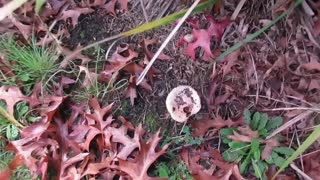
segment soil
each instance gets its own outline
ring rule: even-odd
[[[153,66],[161,71],[151,84],[152,93],[138,87],[138,95],[133,106],[125,95],[125,88],[119,89],[113,93],[109,94],[107,101],[116,103],[117,114],[124,116],[135,124],[141,123],[152,131],[160,128],[170,135],[177,135],[183,126],[172,121],[165,107],[165,99],[170,90],[179,85],[189,85],[196,89],[202,98],[202,108],[198,116],[210,114],[220,115],[224,118],[238,119],[245,108],[251,107],[255,110],[263,111],[269,109],[285,106],[287,101],[293,101],[298,104],[302,103],[287,96],[299,96],[305,93],[305,89],[292,90],[300,83],[292,84],[302,76],[291,73],[299,67],[292,62],[288,70],[274,69],[271,76],[266,76],[266,72],[271,69],[273,64],[288,51],[289,57],[297,46],[301,49],[301,41],[295,45],[289,43],[288,37],[297,36],[298,21],[292,20],[288,23],[285,18],[267,32],[240,49],[241,53],[240,60],[231,70],[231,74],[224,77],[221,73],[227,62],[216,62],[217,77],[211,81],[212,67],[209,63],[198,58],[194,60],[185,55],[183,46],[178,47],[176,44],[183,35],[190,33],[192,28],[188,24],[183,25],[163,52],[173,58],[169,61],[157,60]],[[182,9],[186,4],[176,1],[148,1],[145,6],[147,17],[142,14],[143,10],[138,0],[130,3],[129,12],[119,12],[116,18],[99,10],[92,14],[80,16],[79,23],[71,32],[70,38],[66,39],[67,44],[74,47],[79,44],[83,46],[102,39],[131,29],[144,23],[164,16]],[[275,13],[269,0],[262,1],[248,0],[247,5],[243,7],[238,17],[226,30],[220,43],[213,39],[211,46],[212,50],[219,48],[224,49],[228,48],[239,41],[243,40],[245,36],[256,31],[272,19]],[[110,54],[114,52],[118,45],[125,43],[133,47],[136,51],[140,52],[139,42],[145,38],[157,38],[160,42],[151,48],[155,52],[174,27],[174,23],[139,34],[121,39],[112,47]],[[233,1],[225,1],[225,6],[223,10],[216,8],[211,12],[215,18],[230,17],[235,10],[237,3]],[[314,97],[315,92],[311,92],[305,97],[312,102],[318,102]],[[269,115],[283,115],[284,111],[271,111]],[[106,51],[110,46],[111,42],[100,45]],[[300,9],[290,16],[299,18]],[[205,19],[205,15],[201,13],[195,16],[201,19]],[[281,99],[281,101],[270,101],[270,98]],[[201,26],[206,27],[205,21],[201,21]],[[198,117],[191,117],[190,122],[194,121]],[[202,51],[198,49],[197,56],[201,55]],[[313,48],[312,53],[318,54]],[[211,100],[214,104],[210,105]]]
[[[133,106],[129,103],[128,99],[124,98],[124,88],[109,96],[108,101],[117,103],[122,115],[136,124],[142,123],[146,126],[155,126],[150,129],[170,129],[168,134],[177,134],[181,125],[173,122],[169,116],[165,106],[165,99],[170,90],[179,85],[189,85],[196,89],[200,95],[202,100],[202,111],[198,114],[207,114],[212,111],[212,107],[208,107],[208,98],[210,91],[214,86],[218,86],[219,91],[215,93],[216,97],[223,94],[225,90],[223,86],[219,86],[222,77],[220,77],[214,82],[210,80],[212,69],[208,62],[198,59],[194,60],[184,55],[184,47],[177,47],[176,42],[184,35],[191,32],[191,27],[184,24],[163,52],[173,58],[171,61],[165,61],[157,60],[153,66],[161,71],[152,84],[153,92],[148,92],[141,88],[138,88],[138,95]],[[98,11],[92,14],[80,16],[78,25],[71,32],[70,38],[65,41],[73,48],[79,44],[84,46],[110,36],[129,30],[146,22],[141,5],[137,2],[130,3],[129,12],[120,13],[115,17],[102,11]],[[160,45],[172,30],[174,23],[119,40],[112,48],[110,54],[112,54],[117,46],[122,43],[126,43],[132,46],[138,51],[139,47],[138,44],[144,38],[151,38],[156,37],[159,41],[158,46],[152,47],[154,53]],[[252,103],[252,98],[242,97],[240,92],[235,92],[236,95],[232,97],[225,102],[214,107],[213,112],[221,115],[225,118],[233,117],[231,118],[239,117],[245,107]],[[260,19],[266,19],[270,18],[270,10],[265,6],[264,1],[252,1],[251,7],[246,5],[242,12],[246,12],[250,18],[245,18],[245,24],[252,24],[256,26],[250,26],[248,33],[255,31],[258,28]],[[163,1],[150,1],[145,7],[149,21],[171,13],[183,8],[183,3],[176,1],[170,1],[171,5],[167,7],[167,2]],[[236,25],[231,27],[226,32],[221,44],[223,48],[229,47],[240,38],[235,32]],[[245,79],[233,79],[237,77],[230,77],[231,81],[225,80],[234,90],[242,90],[247,89]],[[214,16],[219,19],[224,16],[230,17],[234,10],[232,6],[227,6],[232,9],[226,9],[218,16]],[[154,116],[156,120],[150,124],[145,122],[146,118],[150,114]],[[252,51],[259,51],[261,43],[257,45],[252,46]],[[100,45],[103,49],[107,50],[112,42]],[[211,48],[214,49],[220,45],[213,39]],[[268,52],[268,58],[273,60],[276,56]],[[245,74],[245,67],[242,66],[238,68]],[[204,14],[198,14],[197,17],[204,19]],[[265,71],[266,67],[256,67],[260,68],[261,72]],[[255,94],[255,89],[250,88],[251,94]],[[246,59],[243,64],[251,62]],[[198,56],[204,52],[198,51]],[[259,15],[255,14],[259,8]],[[206,27],[206,24],[201,25]]]

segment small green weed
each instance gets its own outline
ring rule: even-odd
[[[249,110],[245,110],[244,115],[245,121],[252,131],[258,132],[259,138],[253,138],[250,143],[237,141],[233,141],[227,138],[229,135],[233,135],[236,130],[237,133],[238,129],[234,128],[225,128],[220,130],[220,134],[222,138],[223,143],[227,144],[229,148],[222,154],[225,160],[231,162],[240,162],[240,173],[245,174],[251,166],[253,169],[256,177],[260,179],[267,179],[266,175],[265,173],[268,167],[268,164],[274,164],[279,167],[284,163],[286,157],[290,156],[294,151],[294,150],[288,147],[277,147],[273,148],[271,156],[267,160],[262,160],[261,157],[263,151],[266,146],[264,140],[267,136],[269,134],[282,124],[283,120],[280,116],[269,119],[268,115],[265,113],[256,112],[252,115]]]
[[[19,137],[19,128],[14,124],[0,114],[0,171],[6,169],[8,165],[14,157],[14,153],[9,151],[3,150],[6,145],[8,140],[17,140]],[[28,121],[32,122],[36,121],[40,118],[38,117],[33,116],[29,113],[29,108],[26,102],[22,101],[16,104],[15,108],[14,117],[21,122],[22,121]],[[13,172],[10,179],[32,179],[32,177],[28,169],[24,166],[18,166]],[[0,106],[2,109],[6,109],[6,105],[4,101],[0,101]]]
[[[160,177],[164,178],[168,178],[171,180],[180,180],[184,179],[188,180],[192,180],[191,172],[189,171],[185,162],[179,162],[173,161],[170,163],[159,163],[157,166],[157,176]]]
[[[184,126],[182,130],[182,135],[175,137],[173,137],[165,136],[163,141],[162,144],[163,145],[167,144],[167,143],[171,142],[173,146],[191,145],[200,145],[203,141],[203,137],[193,137],[191,134],[190,128],[188,126]],[[170,153],[170,152],[171,151],[167,152]]]
[[[150,132],[155,132],[159,127],[159,123],[157,119],[157,115],[153,113],[149,113],[145,118],[144,122],[147,126],[149,130],[150,128]]]
[[[32,38],[32,44],[27,46],[21,46],[17,43],[13,37],[3,36],[0,39],[0,54],[4,55],[7,61],[4,61],[5,65],[8,66],[15,76],[11,77],[3,72],[0,73],[3,77],[0,81],[1,83],[10,85],[15,84],[20,81],[22,81],[24,86],[25,86],[29,89],[36,83],[39,81],[44,81],[48,79],[51,75],[57,71],[58,66],[54,58],[56,54],[52,48],[41,47],[37,47],[35,38]]]

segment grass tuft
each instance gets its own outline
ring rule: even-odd
[[[54,60],[56,53],[53,48],[39,47],[36,44],[36,39],[32,37],[32,41],[31,45],[21,46],[17,43],[13,37],[6,36],[2,36],[0,39],[0,54],[5,57],[5,61],[3,63],[10,68],[12,72],[15,76],[11,77],[5,72],[0,72],[3,77],[0,81],[3,84],[10,85],[17,84],[20,80],[24,86],[31,87],[37,82],[46,80],[52,74],[57,71],[58,66],[55,60]]]

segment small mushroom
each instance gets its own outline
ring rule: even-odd
[[[198,94],[192,87],[183,85],[184,86],[179,86],[173,89],[168,95],[166,99],[166,106],[171,116],[175,121],[183,123],[184,122],[191,116],[197,113],[201,108],[201,103],[200,98]]]

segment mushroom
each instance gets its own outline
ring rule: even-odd
[[[172,118],[176,121],[181,123],[186,122],[189,117],[197,113],[201,108],[201,103],[200,98],[198,94],[192,87],[183,85],[175,88],[169,93],[166,99],[166,106]]]

